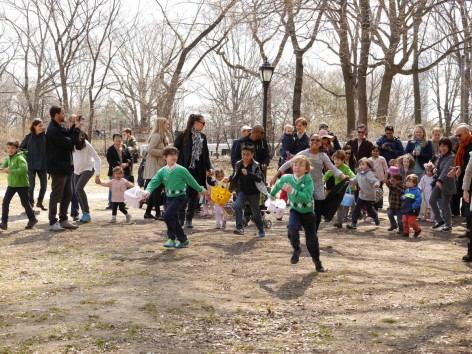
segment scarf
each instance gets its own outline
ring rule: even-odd
[[[202,137],[201,132],[192,127],[191,134],[192,132],[192,153],[189,168],[195,169],[195,162],[199,160],[201,153],[202,155],[203,141]]]
[[[456,166],[462,166],[464,163],[464,157],[466,149],[466,148],[470,143],[472,139],[472,134],[469,133],[467,137],[460,143],[459,148],[457,152],[455,157],[454,164]]]

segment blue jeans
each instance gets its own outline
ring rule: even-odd
[[[164,220],[167,226],[167,230],[168,238],[174,240],[177,238],[180,242],[186,242],[187,238],[179,221],[178,214],[179,216],[179,210],[186,204],[187,200],[187,196],[182,196],[180,197],[167,197],[167,203],[166,208],[164,214]]]
[[[261,215],[261,211],[259,205],[260,198],[260,194],[248,195],[241,191],[239,191],[237,195],[236,200],[234,206],[236,221],[236,228],[243,230],[243,210],[246,200],[248,201],[253,215],[252,216],[253,220],[254,220],[259,231],[263,231],[263,224]]]
[[[360,215],[362,207],[365,205],[368,214],[371,215],[377,226],[379,223],[379,221],[377,213],[373,206],[373,204],[376,202],[372,201],[367,201],[360,198],[358,198],[357,202],[354,209],[352,217],[352,224],[356,225]]]
[[[399,230],[403,230],[403,225],[402,218],[401,209],[396,210],[389,208],[387,211],[387,215],[389,219],[391,227],[392,226],[393,227],[398,226]],[[396,215],[397,220],[396,222],[395,217]]]
[[[305,213],[301,213],[295,210],[291,209],[290,212],[288,227],[288,237],[290,241],[293,248],[298,250],[300,247],[300,236],[299,231],[301,226],[303,226],[305,233],[306,245],[312,259],[319,262],[320,255],[318,238],[316,232],[316,219],[317,217],[314,212]]]

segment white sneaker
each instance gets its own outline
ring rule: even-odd
[[[56,224],[50,225],[49,230],[52,231],[56,232],[65,231],[65,229],[64,228],[60,226],[59,222],[54,223]]]
[[[66,220],[62,220],[64,221],[59,222],[60,226],[65,229],[77,229],[79,226],[72,224]]]
[[[131,224],[131,218],[132,218],[131,214],[128,213],[126,216],[126,222],[127,224]]]
[[[116,223],[116,216],[112,216],[110,220],[109,219],[109,223]]]

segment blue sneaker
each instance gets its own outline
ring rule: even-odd
[[[263,231],[259,231],[259,236],[260,238],[264,238],[266,236],[265,231],[261,230]]]
[[[164,247],[171,248],[177,247],[176,246],[176,242],[174,241],[176,240],[168,239],[166,243],[165,242]]]
[[[91,219],[90,214],[85,213],[84,212],[82,216],[76,223],[76,224],[81,225],[81,224],[90,223],[91,221]]]
[[[175,248],[179,249],[182,248],[187,248],[189,245],[189,240],[187,240],[185,241],[180,243],[176,245],[175,244]]]

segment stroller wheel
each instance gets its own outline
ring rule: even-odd
[[[266,229],[270,229],[272,226],[272,221],[270,220],[264,220],[264,226]]]

